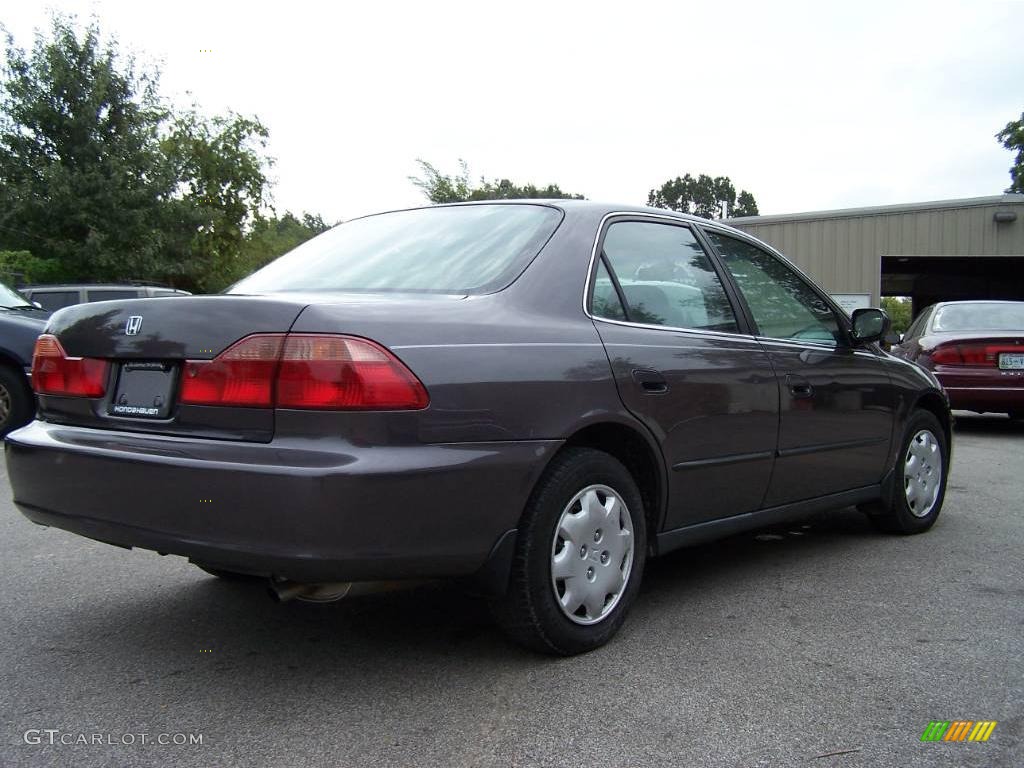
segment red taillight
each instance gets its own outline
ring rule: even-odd
[[[368,340],[345,336],[301,334],[263,334],[246,337],[211,361],[186,361],[182,379],[180,399],[184,404],[290,408],[297,409],[368,409],[389,410],[425,408],[429,400],[423,384],[388,350]]]
[[[937,364],[959,366],[997,367],[1000,353],[1019,353],[1024,351],[1024,347],[1020,345],[1011,343],[948,343],[936,347],[931,354],[932,361]]]
[[[288,334],[278,375],[277,407],[284,408],[351,409],[422,409],[428,404],[428,396],[421,382],[388,350],[370,341],[351,337],[296,334]]]
[[[101,397],[105,393],[109,363],[105,360],[79,357],[68,357],[56,336],[45,334],[38,337],[34,349],[32,367],[32,388],[39,394],[75,397]]]
[[[262,407],[273,407],[273,385],[285,336],[278,334],[261,334],[247,337],[238,342],[210,361],[186,361],[182,374],[180,393],[180,402],[187,404]]]

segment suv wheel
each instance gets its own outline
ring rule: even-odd
[[[937,418],[930,412],[921,410],[915,413],[908,422],[895,467],[895,486],[891,505],[887,507],[882,504],[869,506],[865,510],[877,527],[884,531],[906,534],[922,533],[935,523],[943,504],[949,465],[949,455],[946,434]]]
[[[0,437],[29,422],[33,415],[34,403],[33,396],[24,376],[8,367],[0,366]]]
[[[592,650],[606,643],[620,627],[639,589],[646,555],[646,530],[644,509],[637,485],[626,468],[610,455],[593,449],[571,448],[556,456],[536,486],[522,518],[507,593],[491,605],[496,621],[515,641],[534,650],[563,656]]]

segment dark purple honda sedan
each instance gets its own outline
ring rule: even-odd
[[[38,419],[7,437],[6,456],[16,503],[30,520],[114,544],[185,556],[210,574],[267,577],[278,597],[331,598],[376,581],[470,576],[489,593],[497,621],[519,642],[542,651],[568,655],[598,647],[615,633],[638,594],[646,558],[686,545],[846,505],[860,505],[882,529],[906,533],[926,531],[940,513],[949,466],[951,440],[948,402],[933,375],[878,348],[889,321],[879,309],[860,309],[849,319],[823,292],[770,247],[722,224],[663,211],[572,201],[516,201],[403,210],[353,220],[315,238],[219,295],[103,302],[70,307],[54,314],[36,348],[33,379],[39,398]]]

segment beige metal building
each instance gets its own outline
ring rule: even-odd
[[[881,295],[912,296],[915,312],[937,301],[979,298],[1024,299],[1024,195],[1009,195],[898,205],[732,219],[728,223],[773,245],[808,273],[846,306],[878,305]]]

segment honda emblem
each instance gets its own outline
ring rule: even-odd
[[[141,328],[143,320],[143,316],[130,316],[125,327],[125,335],[132,336],[138,334]]]

